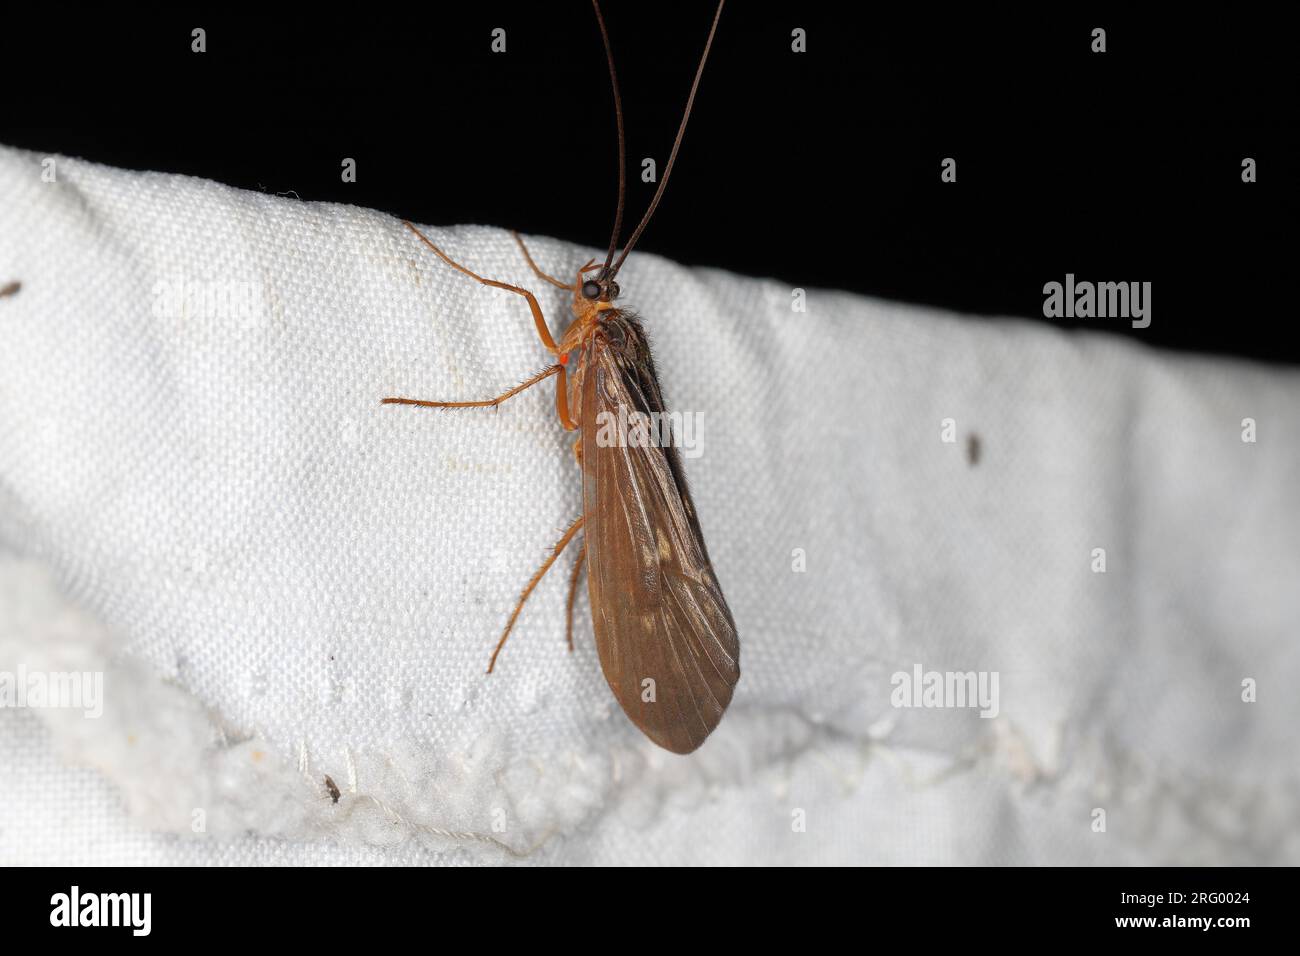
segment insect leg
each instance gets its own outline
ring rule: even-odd
[[[523,591],[511,615],[504,631],[491,657],[487,673],[492,673],[497,657],[503,648],[522,609],[531,593],[584,523],[584,516],[579,516],[568,529],[554,547],[552,553],[535,573]]]
[[[574,650],[573,636],[573,613],[580,575],[585,564],[587,543],[584,537],[578,556],[571,573],[570,587],[566,615],[566,634],[569,652]]]
[[[538,334],[545,348],[557,356],[561,354],[551,334],[541,309],[534,295],[530,291],[502,282],[482,277],[447,256],[409,221],[404,221],[405,225],[438,256],[449,265],[485,285],[510,291],[523,296],[527,301],[533,316]]]
[[[571,416],[569,411],[567,377],[564,367],[560,365],[559,377],[556,394],[556,405],[557,413],[563,427],[568,431],[572,431],[578,428],[578,424]]]
[[[420,400],[393,397],[381,399],[381,404],[398,404],[437,408],[478,407],[496,407],[507,399],[555,374],[561,375],[561,388],[563,388],[564,376],[564,365],[556,364],[548,367],[522,383],[492,399],[479,401],[455,401],[451,402]],[[567,405],[562,411],[562,419],[567,413]]]
[[[560,288],[573,291],[575,286],[566,283],[542,271],[533,259],[521,237],[517,232],[512,230],[512,235],[515,239],[529,265],[538,277]]]

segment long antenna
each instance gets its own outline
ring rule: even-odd
[[[690,117],[695,97],[721,14],[725,0],[719,2],[701,59],[695,75],[682,119],[666,166],[662,177],[645,215],[632,234],[611,271],[607,272],[607,277],[612,278],[618,271],[649,222],[664,192]],[[622,135],[620,131],[620,154],[622,151]],[[622,203],[620,200],[620,217]]]
[[[608,274],[618,242],[624,214],[626,185],[626,169],[624,123],[621,100],[612,48],[598,0],[592,0],[605,49],[612,87],[617,129],[618,157],[618,196],[615,219],[609,246],[602,274]]]

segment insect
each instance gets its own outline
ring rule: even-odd
[[[598,1],[592,0],[611,76],[618,142],[619,186],[613,232],[603,265],[590,259],[569,284],[542,271],[516,233],[524,259],[539,278],[572,293],[573,320],[557,343],[534,295],[526,289],[482,277],[449,257],[409,222],[404,224],[446,264],[482,284],[514,292],[526,299],[542,344],[556,362],[493,399],[481,401],[432,401],[386,397],[382,403],[441,408],[494,407],[554,375],[558,418],[566,430],[580,432],[573,446],[583,477],[583,513],[568,528],[525,587],[492,654],[487,673],[492,671],[529,595],[580,532],[582,539],[570,580],[566,619],[569,650],[573,649],[573,612],[581,571],[586,567],[596,645],[604,676],[625,713],[655,744],[682,755],[696,749],[719,723],[739,679],[739,645],[735,624],[710,562],[672,437],[660,431],[658,441],[610,441],[597,425],[634,413],[662,420],[665,405],[641,321],[635,314],[614,304],[621,292],[615,277],[650,220],[664,192],[683,137],[725,1],[719,2],[663,175],[645,213],[615,260],[622,228],[626,189],[626,163],[622,107],[611,44]],[[568,371],[572,354],[578,354],[571,380]]]
[[[329,775],[325,775],[324,780],[326,789],[334,804],[338,803],[341,797],[341,792],[337,785]]]
[[[14,280],[0,287],[0,297],[5,297],[17,294],[21,289],[21,282]]]

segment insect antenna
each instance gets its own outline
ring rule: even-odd
[[[626,175],[625,141],[623,111],[614,58],[610,41],[598,0],[592,0],[606,53],[612,88],[617,131],[618,163],[618,197],[614,224],[602,275],[608,275],[621,231],[625,205]]]
[[[689,120],[697,91],[716,31],[725,0],[719,0],[710,31],[690,91],[682,119],[662,177],[645,214],[626,244],[611,271],[606,266],[605,277],[610,279],[617,273],[649,222],[664,192]],[[616,109],[619,113],[620,166],[622,166],[623,144],[621,108],[618,104],[617,86],[615,86]],[[621,222],[624,171],[620,167],[620,201],[617,222]],[[600,26],[604,34],[603,19]],[[605,45],[608,51],[608,39]]]

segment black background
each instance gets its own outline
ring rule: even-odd
[[[1102,8],[953,13],[927,6],[905,15],[863,5],[733,2],[727,7],[667,197],[639,247],[673,258],[809,287],[837,288],[984,314],[1042,319],[1043,284],[1073,272],[1080,280],[1153,282],[1151,327],[1140,331],[1117,319],[1061,320],[1160,346],[1300,363],[1300,346],[1292,341],[1297,92],[1286,29],[1258,8],[1227,8],[1203,15],[1164,7],[1144,16]],[[0,78],[7,93],[0,143],[133,168],[182,172],[266,192],[380,208],[421,223],[487,223],[604,246],[612,222],[616,171],[612,110],[605,62],[592,10],[581,0],[542,3],[433,4],[400,12],[316,7],[298,17],[268,9],[251,18],[171,7],[133,18],[8,21]],[[620,75],[629,135],[629,218],[635,222],[654,188],[639,180],[641,157],[666,158],[712,15],[712,2],[606,2],[606,13]],[[959,163],[957,184],[940,182],[940,161],[950,155]],[[1091,29],[1106,28],[1108,52],[1090,53]],[[792,28],[807,30],[808,53],[790,52]],[[507,29],[507,53],[490,52],[492,28]],[[358,182],[341,182],[342,157],[357,159]],[[1241,182],[1241,160],[1256,158],[1259,182]],[[189,51],[194,26],[207,30],[207,53]]]
[[[553,924],[562,932],[566,905],[591,938],[616,938],[638,919],[665,938],[672,933],[651,904],[663,875],[627,870],[618,877],[629,907],[601,906],[598,888],[579,872],[564,881],[536,881],[521,893],[519,884],[496,884],[493,871],[306,869],[287,874],[275,869],[243,869],[234,895],[229,873],[219,869],[185,868],[162,871],[51,868],[0,871],[0,909],[9,942],[44,947],[60,937],[84,945],[192,942],[197,936],[218,952],[246,950],[253,935],[263,944],[291,943],[305,952],[331,955],[374,946],[376,930],[421,934],[431,941],[447,936],[437,901],[450,898],[463,927],[459,938],[527,949]],[[910,942],[917,951],[952,942],[967,950],[988,940],[1068,938],[1113,946],[1118,939],[1185,950],[1200,943],[1217,952],[1264,949],[1290,930],[1293,871],[1288,868],[1027,868],[1021,869],[911,868],[827,874],[824,881],[801,876],[788,882],[781,873],[746,882],[742,904],[697,927],[695,937],[715,946],[760,947],[775,933],[798,931],[812,949],[833,949],[851,935],[865,942],[887,936]],[[80,893],[152,892],[150,937],[135,938],[127,928],[51,928],[51,898],[76,884]],[[1121,904],[1121,895],[1173,892],[1249,894],[1249,902],[1161,905]],[[1174,928],[1116,927],[1116,917],[1223,918],[1249,916],[1250,927]],[[712,874],[678,872],[672,878],[685,899],[717,885]],[[839,900],[848,896],[861,912],[849,915]]]

